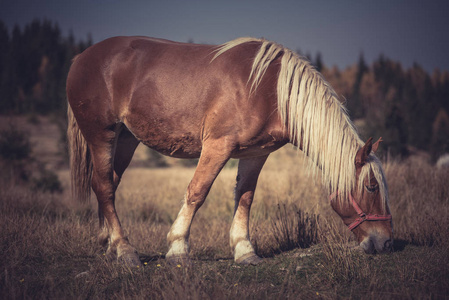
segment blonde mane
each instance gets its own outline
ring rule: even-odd
[[[337,191],[345,197],[338,197],[343,201],[349,201],[347,195],[356,188],[355,157],[358,150],[364,145],[348,115],[347,111],[343,104],[339,101],[336,93],[317,70],[305,59],[281,45],[263,39],[249,38],[239,38],[219,46],[212,61],[225,52],[243,43],[254,42],[260,43],[260,49],[255,55],[248,83],[251,83],[250,92],[255,92],[270,63],[277,59],[281,59],[281,66],[278,78],[277,88],[278,112],[289,133],[290,141],[301,147],[303,152],[311,159],[310,169],[314,173],[320,170],[323,182],[332,192]],[[369,178],[371,171],[379,183],[379,189],[384,209],[388,199],[387,186],[381,164],[375,155],[371,154],[361,173],[358,188],[360,194],[363,190],[365,178]]]

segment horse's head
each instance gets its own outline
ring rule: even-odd
[[[348,227],[355,234],[360,245],[366,253],[383,252],[391,252],[393,243],[393,236],[391,216],[388,204],[388,193],[384,175],[379,161],[370,151],[376,152],[381,139],[372,145],[372,137],[366,143],[357,153],[355,158],[356,178],[356,184],[354,188],[347,198],[348,201],[342,201],[343,195],[336,193],[331,196],[331,203],[333,208],[340,216]]]

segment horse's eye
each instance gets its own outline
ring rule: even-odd
[[[368,192],[373,193],[378,189],[378,185],[377,184],[375,185],[369,185],[364,187],[366,188]]]

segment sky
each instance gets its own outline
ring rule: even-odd
[[[436,68],[449,71],[449,1],[414,0],[406,1],[393,0],[359,1],[287,0],[230,0],[224,1],[202,0],[164,1],[142,0],[0,0],[0,18],[11,31],[15,23],[22,27],[37,18],[57,22],[64,35],[68,35],[71,30],[78,39],[86,39],[90,32],[95,43],[116,35],[140,35],[158,37],[183,42],[191,40],[198,43],[219,44],[241,36],[263,37],[281,44],[293,50],[300,49],[303,54],[310,53],[314,57],[319,51],[326,66],[337,66],[342,69],[358,61],[359,55],[363,53],[365,60],[370,63],[382,54],[390,59],[401,62],[404,68],[408,68],[417,63],[430,73]]]

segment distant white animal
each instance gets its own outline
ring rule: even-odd
[[[445,168],[449,168],[449,153],[447,153],[440,156],[440,157],[437,161],[436,166],[438,169]]]

